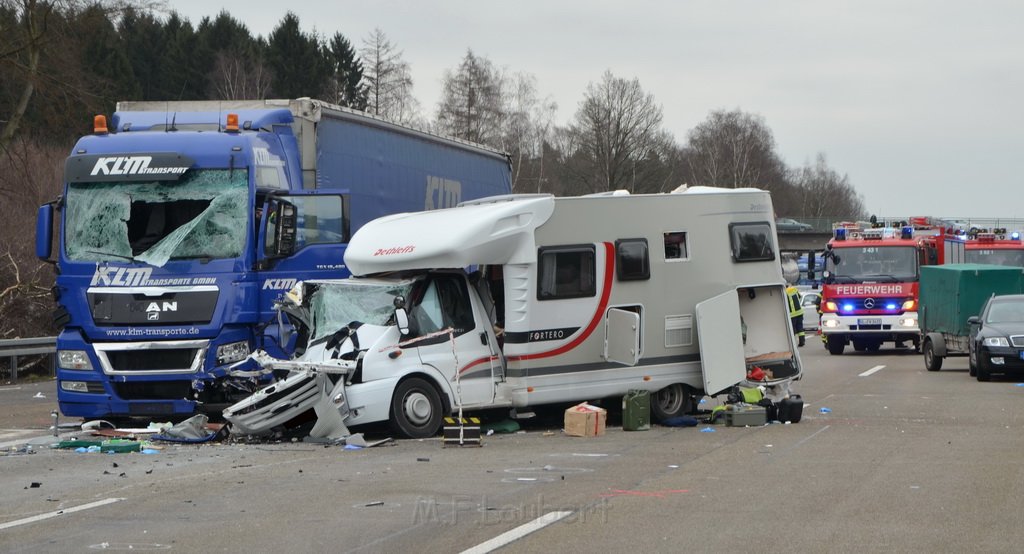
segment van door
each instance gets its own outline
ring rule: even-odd
[[[640,357],[640,316],[637,312],[616,308],[608,309],[606,318],[604,358],[609,361],[635,367]]]
[[[489,405],[494,399],[496,378],[504,373],[495,371],[495,364],[500,366],[501,360],[494,356],[493,346],[496,342],[489,321],[480,317],[479,300],[471,298],[477,292],[467,285],[466,278],[453,274],[436,274],[423,283],[423,291],[413,292],[416,297],[410,311],[410,325],[423,340],[419,341],[416,350],[423,364],[436,370],[447,379],[454,395],[452,405],[478,406]],[[451,328],[451,334],[442,331]]]
[[[746,362],[744,356],[742,325],[737,291],[730,291],[696,304],[696,309],[698,337],[704,382],[704,389],[707,394],[713,395],[723,391],[744,380],[746,376]]]

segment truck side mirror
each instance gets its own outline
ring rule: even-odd
[[[394,315],[396,324],[402,336],[408,335],[410,331],[409,326],[409,319],[408,314],[405,308],[405,296],[399,295],[394,298],[393,303],[395,310]]]
[[[36,224],[36,254],[39,259],[49,262],[52,248],[53,205],[49,203],[40,206],[38,210]]]
[[[277,222],[275,230],[276,236],[274,253],[278,256],[288,256],[294,253],[296,244],[297,226],[296,206],[290,203],[281,201],[277,206],[272,216],[276,216]]]

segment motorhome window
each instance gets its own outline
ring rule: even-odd
[[[596,292],[595,250],[592,245],[584,247],[566,247],[541,249],[539,255],[538,274],[538,300],[547,300],[586,297],[594,296]]]
[[[729,227],[733,259],[736,262],[769,261],[775,259],[775,249],[772,230],[768,222],[757,222],[753,223],[732,223]]]
[[[646,280],[650,278],[649,248],[646,239],[621,239],[616,242],[617,261],[616,265],[618,281],[640,280]]]
[[[668,232],[664,234],[665,260],[683,260],[688,259],[688,255],[687,232]]]
[[[464,281],[450,276],[440,276],[426,283],[422,295],[414,293],[418,300],[410,311],[410,317],[415,323],[415,331],[420,335],[432,333],[448,327],[452,327],[456,335],[460,335],[475,328],[470,300]]]
[[[193,169],[177,181],[69,183],[66,202],[65,251],[68,259],[80,261],[137,261],[160,267],[174,259],[211,259],[240,257],[249,234],[249,207],[248,177],[246,169]]]

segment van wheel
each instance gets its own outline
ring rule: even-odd
[[[440,397],[437,391],[431,384],[420,378],[414,377],[402,381],[395,390],[392,399],[390,424],[394,430],[410,438],[428,438],[437,434],[441,426],[442,412]]]
[[[691,388],[680,383],[675,383],[661,389],[653,394],[651,400],[651,410],[653,418],[660,421],[684,415],[694,410],[694,399]]]
[[[929,340],[924,343],[923,352],[924,360],[927,371],[939,371],[941,368],[943,360],[941,356],[935,355],[933,341]]]
[[[826,345],[828,350],[831,355],[840,355],[843,353],[845,346],[845,342],[843,338],[838,336],[828,336],[827,339],[827,343]]]
[[[969,349],[968,359],[969,371],[969,375],[972,377],[976,377],[977,373],[977,368],[976,353]]]

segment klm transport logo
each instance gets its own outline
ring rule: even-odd
[[[90,176],[105,175],[119,176],[124,175],[183,174],[190,168],[186,166],[173,166],[151,167],[153,156],[115,156],[113,157],[102,157],[98,158],[91,172]]]
[[[152,277],[152,268],[99,267],[98,267],[97,267],[91,279],[90,286],[125,287],[164,286],[185,286],[208,285],[216,284],[216,279],[212,277]]]
[[[279,279],[269,279],[265,280],[262,289],[265,290],[289,290],[294,287],[298,280],[293,278],[289,279],[281,278]]]

